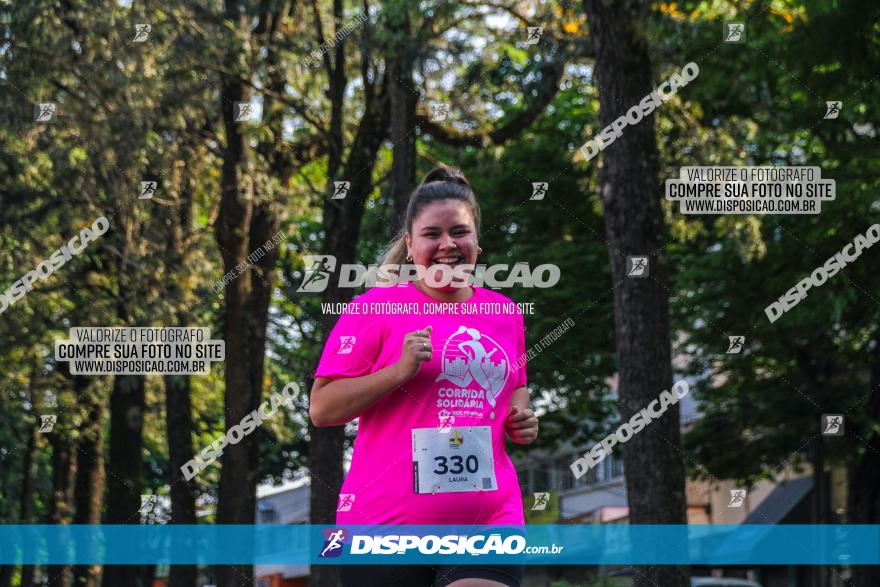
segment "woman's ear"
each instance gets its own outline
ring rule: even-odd
[[[412,240],[410,235],[407,231],[404,235],[404,239],[406,246],[407,251],[407,255],[409,255],[409,250],[412,244]]]

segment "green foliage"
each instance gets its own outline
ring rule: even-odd
[[[673,132],[666,177],[676,176],[679,165],[819,165],[823,177],[836,179],[837,200],[824,203],[820,216],[706,217],[669,215],[679,241],[670,245],[673,291],[671,306],[674,327],[684,335],[677,349],[692,358],[688,371],[700,380],[696,394],[705,416],[684,439],[693,473],[719,478],[733,478],[749,483],[808,458],[817,441],[821,413],[843,413],[855,434],[825,442],[832,463],[847,464],[861,457],[871,423],[864,418],[872,349],[877,343],[878,312],[871,292],[877,290],[876,251],[869,250],[771,325],[763,309],[878,219],[877,138],[856,132],[866,112],[877,108],[878,86],[865,74],[880,62],[870,17],[842,20],[849,10],[878,15],[872,3],[857,3],[830,12],[828,3],[803,2],[750,15],[748,44],[716,47],[720,21],[712,19],[695,26],[705,45],[689,44],[690,58],[700,63],[700,77],[683,92],[694,112],[685,130],[690,154]],[[826,99],[843,99],[845,111],[838,120],[823,120]],[[747,344],[742,354],[726,355],[727,335],[745,334]],[[846,21],[853,30],[838,35],[828,33]]]

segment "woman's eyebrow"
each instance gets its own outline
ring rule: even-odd
[[[470,229],[470,225],[466,224],[458,224],[451,227],[450,230],[454,230],[462,228]],[[439,230],[441,227],[432,225],[430,226],[426,226],[421,229],[422,232],[430,230]]]

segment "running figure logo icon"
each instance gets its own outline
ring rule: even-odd
[[[448,410],[442,409],[438,414],[439,422],[438,431],[444,433],[449,432],[451,428],[455,421],[455,416],[451,415]]]
[[[729,354],[739,354],[741,351],[744,343],[745,337],[743,336],[729,336],[729,347],[726,353]]]
[[[57,420],[57,415],[41,415],[40,417],[41,419],[40,432],[48,433],[52,431]]]
[[[489,336],[481,334],[477,329],[461,325],[443,344],[441,358],[442,372],[436,377],[435,382],[448,381],[462,388],[466,388],[474,381],[485,391],[485,396],[492,408],[491,416],[494,417],[495,399],[505,386],[510,372],[508,358],[503,348]],[[497,352],[496,360],[491,359]]]
[[[350,511],[352,507],[353,503],[355,499],[355,494],[340,494],[339,498],[337,511],[340,512]]]
[[[254,104],[250,102],[235,102],[235,122],[244,122],[254,120],[257,118],[257,112]]]
[[[152,199],[157,188],[159,184],[155,181],[141,181],[141,193],[137,199]]]
[[[842,107],[842,101],[826,101],[826,112],[823,119],[837,119]]]
[[[627,276],[630,277],[648,277],[648,258],[641,256],[628,256],[626,260]]]
[[[723,42],[728,43],[745,43],[745,23],[741,22],[727,22],[725,25],[725,34]]]
[[[335,181],[334,184],[335,190],[333,195],[330,199],[343,199],[346,197],[347,193],[350,188],[350,181]]]
[[[351,353],[356,342],[356,336],[340,336],[340,347],[336,354],[349,354]]]
[[[145,42],[148,38],[151,28],[151,24],[135,24],[135,36],[131,42]]]
[[[53,102],[42,102],[35,105],[35,122],[43,122],[54,123],[57,118],[57,104]]]
[[[328,278],[336,268],[336,260],[334,256],[330,255],[305,255],[306,271],[302,284],[298,287],[297,292],[314,293],[324,291],[328,283]]]
[[[344,530],[340,529],[336,530],[324,530],[325,534],[325,539],[322,551],[319,555],[320,558],[327,558],[338,557],[342,554],[343,548],[343,543],[346,537]]]
[[[839,436],[843,435],[844,423],[844,416],[841,414],[822,414],[822,435],[831,436]]]
[[[532,182],[533,191],[530,200],[542,200],[547,192],[548,186],[548,182]]]
[[[541,37],[543,31],[543,27],[527,27],[528,32],[528,36],[525,42],[526,45],[532,45],[538,43]]]
[[[746,496],[746,489],[731,489],[730,492],[731,498],[728,507],[737,508],[742,507]]]
[[[530,510],[535,511],[545,510],[548,504],[549,500],[549,492],[538,492],[534,494],[535,495],[534,504]]]
[[[139,513],[150,513],[157,502],[157,496],[154,494],[147,494],[145,495],[141,495],[141,505],[139,509]]]
[[[445,121],[449,113],[450,103],[438,103],[434,105],[434,111],[431,122]]]

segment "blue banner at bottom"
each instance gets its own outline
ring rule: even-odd
[[[672,564],[711,565],[880,565],[880,525],[571,525],[480,526],[468,525],[379,525],[359,526],[289,525],[0,525],[0,564],[292,564],[474,564],[493,563],[539,565],[653,565]]]

